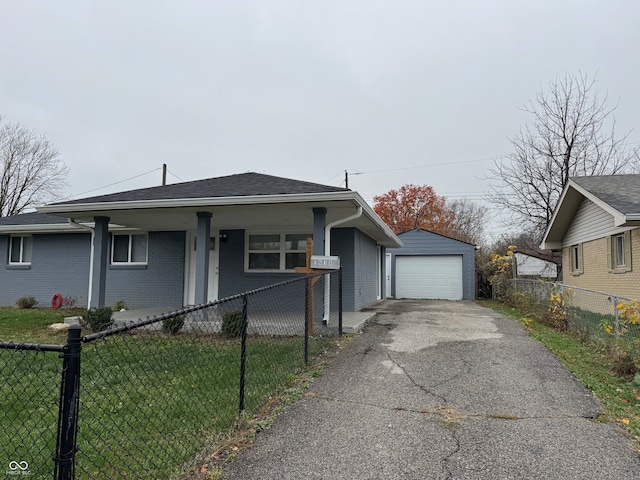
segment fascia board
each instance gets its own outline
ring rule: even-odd
[[[563,190],[557,204],[556,208],[548,225],[545,232],[541,243],[539,248],[546,249],[554,248],[549,246],[551,244],[555,244],[560,242],[554,241],[548,242],[547,239],[553,232],[557,217],[563,206],[564,201],[568,191],[570,187],[573,187],[571,179],[569,181]]]
[[[65,223],[61,223],[59,224],[42,224],[20,225],[4,225],[0,226],[0,233],[54,233],[82,231],[76,227],[71,226]]]
[[[404,244],[389,227],[362,198],[357,192],[353,192],[356,194],[356,200],[363,209],[364,214],[381,230],[384,235],[390,239],[390,242],[381,242],[385,247],[392,248],[401,248]]]
[[[31,234],[54,233],[87,233],[86,229],[81,228],[65,223],[61,223],[59,224],[41,224],[19,225],[4,225],[0,226],[0,233],[9,234]],[[141,231],[139,229],[113,224],[109,224],[109,231]],[[95,228],[95,225],[92,221],[91,223],[82,223],[82,225],[91,228]]]

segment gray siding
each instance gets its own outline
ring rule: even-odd
[[[219,298],[223,298],[266,286],[285,281],[292,278],[298,278],[299,274],[289,273],[248,273],[244,271],[244,247],[245,237],[244,230],[226,230],[227,236],[227,241],[220,245],[219,260],[219,275],[218,294]]]
[[[29,268],[8,266],[9,236],[5,235],[0,236],[0,249],[3,253],[3,263],[0,267],[0,305],[9,306],[15,305],[16,299],[26,296],[34,296],[38,302],[39,306],[49,306],[54,294],[60,293],[64,296],[75,297],[78,306],[87,306],[87,300],[89,280],[90,233],[71,233],[67,234],[33,234],[32,260]]]
[[[408,232],[403,233],[397,236],[403,241],[404,246],[400,248],[390,248],[386,250],[392,257],[391,280],[391,295],[395,295],[396,256],[419,255],[462,255],[463,281],[463,299],[475,299],[475,246],[470,244],[437,234],[423,230],[416,229]]]
[[[376,267],[376,242],[357,230],[350,228],[336,228],[331,231],[331,255],[337,255],[341,257],[341,264],[343,271],[343,311],[358,311],[362,308],[374,304],[377,300]],[[245,238],[243,230],[227,230],[227,242],[220,246],[219,267],[219,297],[223,298],[250,290],[274,284],[293,278],[299,278],[300,274],[284,273],[248,273],[244,271],[244,244]],[[321,286],[319,283],[316,287],[317,299],[321,299]],[[320,300],[316,302],[316,307],[321,304]]]
[[[107,273],[105,299],[106,305],[112,305],[120,300],[124,300],[129,308],[160,307],[180,308],[183,304],[184,284],[185,250],[185,232],[149,232],[148,243],[148,261],[145,267],[108,266]]]
[[[4,264],[0,269],[0,305],[14,305],[17,298],[33,295],[41,306],[49,306],[54,293],[75,298],[77,307],[88,307],[88,299],[91,239],[89,233],[68,234],[33,234],[33,252],[31,266],[27,268],[16,268],[8,266],[8,236],[0,236],[0,249],[4,254]],[[150,232],[149,236],[148,265],[144,267],[108,267],[106,286],[106,305],[113,305],[119,300],[124,300],[130,308],[157,306],[178,307],[182,305],[184,285],[184,268],[185,236],[183,232]]]
[[[373,305],[377,302],[377,271],[376,267],[377,257],[377,245],[375,241],[358,230],[350,228],[332,230],[331,254],[340,256],[343,273],[343,306],[345,311],[359,311],[363,308]]]
[[[563,247],[565,247],[608,236],[622,230],[615,228],[613,216],[588,199],[584,199],[576,212],[563,240]]]

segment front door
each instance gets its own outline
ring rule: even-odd
[[[195,288],[196,254],[197,238],[195,232],[187,232],[187,239],[185,274],[185,305],[193,305],[195,302]],[[209,255],[208,284],[208,301],[213,301],[218,299],[218,261],[219,239],[219,232],[212,230],[209,245],[210,250]]]

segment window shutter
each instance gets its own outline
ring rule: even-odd
[[[578,246],[579,268],[579,273],[582,274],[584,273],[584,269],[583,252],[583,245],[581,242]]]
[[[625,271],[630,272],[632,269],[631,246],[631,233],[632,232],[628,231],[624,233],[624,239]]]
[[[607,236],[607,267],[609,272],[612,272],[613,268],[612,269],[613,261],[613,250],[612,245],[613,241],[611,236]]]

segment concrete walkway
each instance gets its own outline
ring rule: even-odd
[[[523,328],[501,315],[470,302],[420,301],[387,301],[381,304],[373,321],[340,352],[302,400],[289,407],[269,430],[259,433],[253,446],[224,467],[224,479],[298,479],[417,479],[640,479],[640,461],[616,426],[595,421],[601,409],[595,400],[546,348],[528,337]]]

